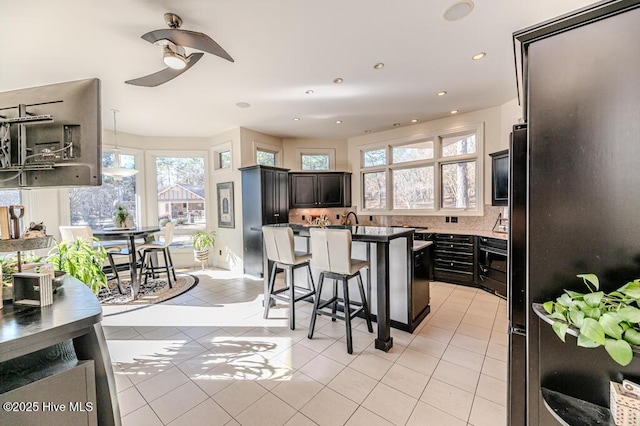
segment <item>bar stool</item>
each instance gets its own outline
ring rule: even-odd
[[[294,241],[292,229],[288,227],[283,227],[263,226],[262,229],[267,258],[274,262],[268,284],[268,299],[265,297],[265,307],[264,318],[267,319],[271,300],[275,299],[288,302],[290,310],[289,321],[290,330],[295,330],[295,302],[305,299],[316,294],[315,287],[309,263],[311,256],[310,254],[296,254],[294,250]],[[294,270],[306,266],[310,284],[310,288],[295,286],[294,281]],[[285,288],[274,290],[277,269],[285,270]],[[288,296],[281,295],[288,291]]]
[[[373,332],[369,309],[360,273],[361,269],[369,267],[369,262],[351,259],[351,252],[352,242],[350,230],[310,228],[312,257],[312,266],[322,270],[310,324],[308,338],[312,340],[317,315],[326,315],[331,317],[333,321],[340,319],[345,321],[347,336],[347,350],[349,354],[353,354],[351,319],[363,311],[369,332]],[[360,296],[362,303],[352,302],[349,297],[348,281],[355,277],[357,279]],[[322,288],[325,278],[334,279],[333,297],[326,301],[321,301]],[[338,298],[338,280],[343,282],[343,298]],[[338,302],[342,303],[344,315],[337,314]],[[330,312],[322,310],[332,304]]]
[[[153,241],[146,243],[139,247],[139,253],[142,253],[142,272],[145,276],[145,284],[147,283],[149,275],[150,276],[155,279],[158,272],[166,272],[169,288],[172,288],[171,275],[173,276],[173,282],[177,281],[176,275],[169,248],[173,240],[174,223],[169,222],[165,225],[164,232],[164,241]],[[153,265],[153,255],[159,252],[162,252],[164,259],[164,265]]]

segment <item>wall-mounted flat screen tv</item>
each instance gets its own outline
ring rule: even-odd
[[[0,93],[0,188],[23,188],[81,186],[101,186],[102,133],[100,91],[100,80],[95,78],[22,89]]]

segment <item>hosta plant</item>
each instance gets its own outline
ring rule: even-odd
[[[572,325],[578,332],[577,344],[582,347],[591,348],[603,346],[612,359],[624,366],[631,362],[633,355],[632,345],[640,345],[640,278],[630,282],[609,294],[599,290],[599,280],[595,274],[581,274],[577,276],[581,278],[589,291],[585,293],[566,290],[564,294],[553,301],[549,301],[543,304],[548,318],[554,320],[552,327],[554,331],[564,343],[567,329]]]

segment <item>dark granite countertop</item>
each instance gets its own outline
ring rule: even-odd
[[[365,226],[330,225],[329,225],[327,229],[349,229],[352,234],[352,241],[371,242],[387,242],[396,238],[410,237],[414,233],[415,228],[389,227]],[[269,226],[280,227],[288,226],[293,230],[294,234],[303,237],[309,237],[309,229],[311,226],[306,225],[288,224],[275,224]],[[257,230],[261,230],[261,228],[251,228]]]

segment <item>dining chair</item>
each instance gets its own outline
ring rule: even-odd
[[[175,223],[170,222],[165,225],[164,232],[164,237],[163,241],[152,241],[144,244],[139,247],[139,252],[141,252],[142,264],[142,272],[145,276],[145,285],[150,275],[154,280],[159,272],[166,272],[169,287],[172,288],[171,276],[172,274],[174,283],[177,279],[169,248],[173,240]],[[162,252],[164,260],[164,265],[154,265],[153,261],[155,256],[158,252]]]
[[[353,354],[351,319],[363,311],[369,332],[373,332],[369,309],[360,273],[360,269],[369,268],[369,262],[361,260],[355,260],[351,258],[352,244],[351,230],[335,229],[327,229],[311,228],[310,232],[312,257],[311,266],[321,270],[320,278],[310,324],[308,338],[312,340],[317,316],[322,315],[330,316],[333,322],[337,319],[344,320],[346,327],[347,349],[349,354]],[[334,280],[333,295],[329,300],[321,301],[322,287],[326,278]],[[348,281],[356,277],[361,300],[360,304],[350,299]],[[343,283],[343,297],[339,298],[338,281]],[[338,313],[339,303],[342,303],[343,315]],[[331,311],[323,310],[331,305]]]
[[[308,298],[316,294],[315,287],[309,264],[311,257],[309,254],[297,254],[294,249],[294,241],[292,229],[288,227],[283,227],[263,226],[262,230],[267,259],[274,262],[268,284],[268,293],[265,298],[265,305],[264,318],[267,319],[271,302],[272,299],[284,301],[289,303],[289,325],[291,330],[295,330],[295,302]],[[306,288],[294,285],[294,270],[306,266],[308,274],[310,287]],[[275,282],[276,274],[278,269],[285,271],[285,287],[275,291]],[[289,292],[288,296],[285,296],[286,292]]]

